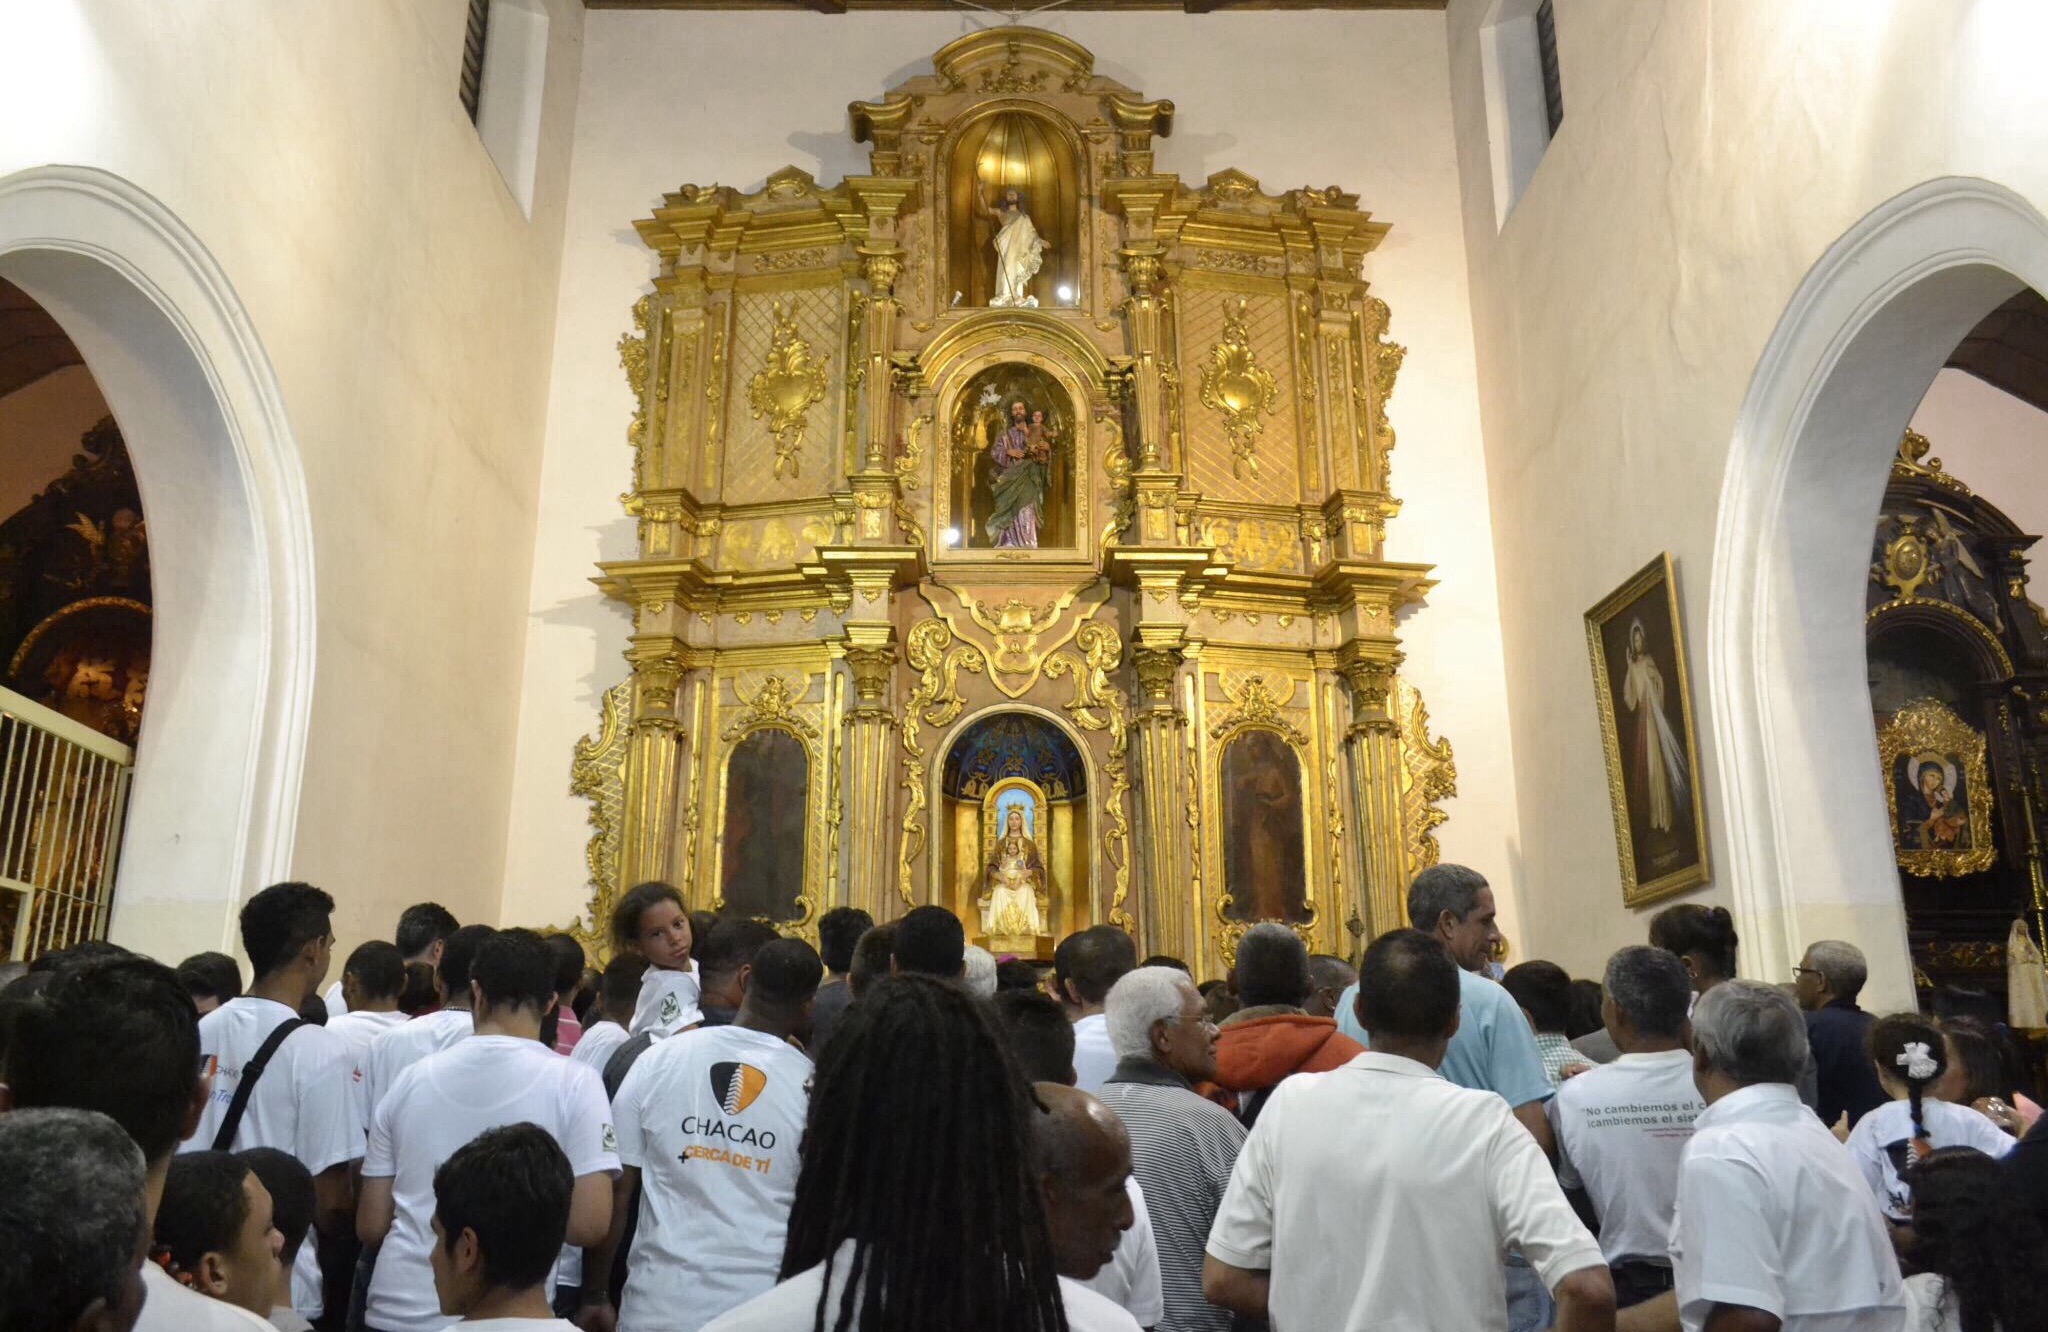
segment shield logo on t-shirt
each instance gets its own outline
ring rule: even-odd
[[[663,996],[659,1009],[659,1019],[661,1023],[666,1024],[671,1023],[678,1019],[681,1013],[681,1000],[675,993],[670,993]]]
[[[736,1062],[720,1062],[712,1066],[709,1073],[711,1088],[726,1114],[738,1114],[747,1109],[759,1096],[767,1084],[767,1075],[761,1070],[748,1064]]]

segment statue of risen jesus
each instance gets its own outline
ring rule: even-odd
[[[1044,252],[1050,248],[1038,232],[1025,209],[1023,195],[1014,187],[1005,187],[998,205],[990,206],[984,181],[976,176],[976,200],[979,211],[998,227],[992,246],[996,253],[995,290],[989,302],[991,307],[1038,307],[1037,297],[1028,294],[1029,285],[1042,266]]]

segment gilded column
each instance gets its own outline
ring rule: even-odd
[[[1405,899],[1407,883],[1401,801],[1401,758],[1398,724],[1392,708],[1395,673],[1402,658],[1398,652],[1355,643],[1340,654],[1340,668],[1351,689],[1352,721],[1344,740],[1350,772],[1351,809],[1366,939],[1407,924]]]
[[[1186,789],[1186,717],[1178,706],[1178,674],[1184,657],[1177,644],[1135,647],[1132,656],[1136,682],[1133,719],[1137,733],[1138,860],[1141,876],[1138,899],[1142,906],[1139,953],[1168,951],[1195,937],[1198,903],[1194,898],[1195,881],[1190,868],[1198,851],[1191,846],[1190,811]]]
[[[632,670],[632,718],[625,779],[626,800],[621,837],[619,865],[622,886],[653,878],[667,878],[672,872],[678,800],[686,740],[676,704],[685,673],[685,644],[669,634],[635,634],[627,654]]]
[[[890,518],[898,497],[897,479],[886,458],[893,427],[894,394],[890,362],[894,347],[899,306],[893,290],[902,266],[899,250],[862,248],[863,271],[870,287],[860,345],[847,350],[859,373],[861,453],[849,479],[856,508],[855,544],[884,545],[899,539]]]
[[[847,737],[843,800],[850,834],[846,904],[863,909],[879,921],[895,915],[891,879],[893,838],[889,836],[896,784],[893,778],[895,712],[892,686],[897,652],[888,627],[855,626],[850,630],[845,656],[853,680],[854,698],[846,719]]]

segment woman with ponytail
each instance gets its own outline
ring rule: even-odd
[[[1859,1119],[1846,1142],[1889,1220],[1903,1224],[1911,1214],[1911,1194],[1903,1178],[1914,1164],[1941,1147],[1971,1147],[1997,1158],[2009,1151],[2015,1141],[1978,1112],[1937,1099],[1931,1090],[1947,1068],[1946,1047],[1940,1030],[1918,1014],[1899,1014],[1877,1020],[1869,1031],[1869,1049],[1881,1084],[1893,1100]]]

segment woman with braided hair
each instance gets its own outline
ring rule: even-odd
[[[1860,1118],[1846,1141],[1887,1218],[1902,1225],[1911,1213],[1911,1194],[1903,1178],[1914,1164],[1936,1149],[1955,1146],[1972,1147],[1994,1157],[2005,1155],[2015,1141],[1976,1111],[1935,1098],[1931,1090],[1948,1066],[1943,1034],[1928,1019],[1909,1013],[1881,1018],[1871,1026],[1867,1044],[1882,1086],[1892,1100]]]
[[[876,982],[849,1011],[817,1066],[783,1261],[781,1285],[711,1323],[704,1332],[1125,1332],[1138,1327],[1124,1309],[1058,1275],[1028,1143],[1035,1096],[980,1009],[958,986],[908,973]]]
[[[1908,1332],[2048,1332],[2048,1300],[2041,1299],[2041,1274],[2048,1269],[2048,1241],[2038,1220],[2001,1186],[2000,1171],[1993,1159],[1973,1149],[1955,1147],[1937,1149],[1908,1171],[1913,1201],[1912,1233],[1904,1257],[1915,1274],[1907,1279]]]

